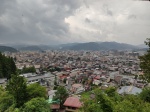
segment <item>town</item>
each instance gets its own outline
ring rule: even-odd
[[[114,87],[117,88],[117,92],[121,95],[122,94],[131,94],[135,95],[138,93],[140,93],[145,86],[149,86],[147,82],[143,78],[143,73],[140,67],[140,63],[139,56],[143,55],[146,52],[142,51],[137,52],[131,51],[120,51],[116,50],[104,51],[70,51],[72,50],[64,51],[51,50],[47,51],[28,51],[13,53],[5,52],[4,54],[9,57],[13,57],[17,68],[21,71],[19,75],[25,77],[27,80],[27,84],[38,83],[43,86],[46,87],[48,99],[50,103],[53,110],[59,110],[60,106],[52,101],[56,91],[57,86],[62,86],[66,89],[69,94],[69,96],[66,100],[64,104],[66,111],[74,111],[79,108],[81,105],[80,98],[82,93],[88,91],[92,91],[94,87],[99,89],[104,90],[110,87]],[[26,73],[22,73],[22,69],[31,67],[35,67],[35,72]],[[2,78],[0,81],[0,85],[5,85],[7,80],[8,79]],[[75,102],[79,104],[80,105],[76,105]]]

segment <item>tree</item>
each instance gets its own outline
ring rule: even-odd
[[[6,92],[1,86],[0,88],[0,112],[4,112],[5,111],[11,106],[14,104],[14,99],[12,95],[8,94],[7,90]]]
[[[84,110],[86,112],[113,112],[114,105],[114,101],[111,100],[109,96],[102,91],[98,89],[95,89],[92,94],[96,95],[95,96],[95,98],[91,100],[90,98],[82,99],[83,103],[83,106],[81,110]]]
[[[126,100],[123,101],[118,103],[119,104],[115,106],[114,111],[115,112],[137,112],[133,106],[133,105],[130,101]]]
[[[24,104],[23,108],[22,109],[21,108],[22,112],[51,112],[50,107],[50,106],[47,101],[43,98],[34,98]]]
[[[140,66],[144,73],[145,79],[146,81],[150,82],[150,38],[146,38],[148,39],[145,41],[146,46],[147,44],[149,48],[148,49],[146,54],[142,56],[140,56]]]
[[[0,78],[5,78],[10,79],[12,74],[15,74],[16,70],[16,66],[13,60],[13,58],[7,57],[3,55],[0,53]]]
[[[34,66],[32,67],[27,67],[29,68],[24,67],[22,70],[22,73],[35,73],[36,71],[35,67]]]
[[[37,83],[34,83],[27,86],[27,94],[28,100],[31,100],[33,98],[40,97],[47,98],[46,93],[46,88]]]
[[[96,97],[96,103],[97,101],[98,105],[100,105],[100,106],[103,111],[104,112],[113,112],[113,106],[114,108],[113,101],[111,101],[111,99],[103,92],[99,90],[97,90],[95,91]]]
[[[141,99],[145,101],[150,103],[150,87],[147,87],[143,89],[143,90],[139,95]]]
[[[16,105],[16,107],[20,107],[21,106],[25,103],[27,99],[26,98],[27,95],[26,90],[27,86],[26,81],[24,78],[25,77],[19,76],[17,73],[16,75],[12,75],[12,77],[8,82],[7,86],[6,84],[6,89],[9,93],[10,94],[14,97]]]
[[[110,97],[114,97],[116,92],[116,88],[112,87],[111,87],[109,88],[108,88],[105,90],[106,94]]]
[[[15,74],[17,69],[13,58],[11,56],[10,61],[10,65],[12,74]]]
[[[60,100],[60,108],[64,107],[63,106],[63,104],[68,96],[69,95],[67,91],[63,86],[59,86],[58,88],[57,86],[57,92],[55,92],[55,95],[53,99],[56,100]]]
[[[82,111],[80,112],[103,112],[99,104],[94,101],[96,100],[85,99],[85,98],[81,100],[84,102],[83,106],[80,110]]]

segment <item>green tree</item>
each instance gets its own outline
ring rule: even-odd
[[[63,86],[59,86],[58,88],[57,86],[57,92],[55,92],[55,95],[53,99],[56,100],[60,100],[60,108],[63,108],[63,103],[64,103],[66,99],[69,95],[67,91]]]
[[[103,112],[103,111],[98,103],[97,104],[95,100],[85,99],[85,98],[81,100],[81,101],[85,102],[84,103],[81,109],[80,108],[81,112]]]
[[[113,106],[113,101],[103,92],[99,90],[97,90],[95,91],[96,97],[96,103],[97,101],[98,105],[100,105],[100,106],[103,111],[104,112],[113,112],[113,108],[114,104]]]
[[[16,66],[12,58],[8,57],[5,56],[0,53],[0,78],[5,78],[10,79],[12,74],[15,74],[16,70]]]
[[[33,66],[31,67],[27,67],[29,68],[24,67],[22,70],[22,73],[35,73],[36,71],[35,67]]]
[[[7,86],[6,84],[6,89],[9,93],[10,94],[14,97],[16,105],[16,107],[20,107],[21,106],[26,102],[27,98],[26,97],[27,95],[26,90],[27,86],[25,78],[16,74],[17,75],[12,75],[12,78],[9,80]]]
[[[116,105],[113,111],[116,112],[137,112],[133,106],[133,105],[130,101],[126,100],[123,101],[118,103],[118,105]]]
[[[21,108],[22,112],[51,112],[50,107],[50,106],[47,101],[43,98],[34,98],[24,104],[23,108],[22,109]]]
[[[17,69],[13,58],[11,56],[10,61],[11,73],[11,74],[15,74]]]
[[[2,66],[0,62],[0,76],[1,78],[4,77],[3,74]]]
[[[31,100],[33,98],[40,97],[47,98],[46,93],[46,88],[37,83],[34,83],[27,86],[27,92],[28,100]]]
[[[105,92],[109,97],[114,97],[116,93],[116,88],[112,87],[108,88],[105,90]]]
[[[114,105],[114,101],[112,101],[110,97],[105,93],[102,91],[98,89],[95,89],[92,94],[96,95],[95,96],[95,98],[91,100],[89,97],[89,99],[87,98],[81,99],[83,102],[83,107],[80,109],[86,112],[113,112]]]
[[[1,86],[0,88],[0,112],[3,112],[7,110],[10,106],[14,104],[14,99],[12,95],[8,94],[7,90],[6,92]]]
[[[143,89],[143,90],[139,95],[141,99],[145,101],[150,103],[150,87],[147,87]]]
[[[140,57],[140,66],[144,73],[145,79],[146,80],[149,82],[150,82],[150,42],[150,38],[146,38],[148,39],[145,41],[145,43],[149,48],[147,51],[147,53]]]

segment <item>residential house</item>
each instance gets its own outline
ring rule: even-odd
[[[77,111],[82,105],[82,104],[79,99],[78,97],[71,97],[67,98],[63,105],[66,107],[65,110],[67,112],[77,112]]]
[[[84,89],[82,84],[73,84],[71,90],[71,92],[77,94],[85,91],[85,89]]]

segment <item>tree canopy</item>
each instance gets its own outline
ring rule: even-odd
[[[27,86],[27,92],[28,100],[31,100],[32,98],[41,97],[46,98],[47,97],[46,94],[46,88],[41,86],[41,85],[37,83],[34,83]]]
[[[15,74],[16,70],[16,66],[14,61],[13,58],[9,57],[7,57],[3,55],[0,53],[0,78],[6,78],[10,79],[12,74]]]
[[[0,112],[51,112],[50,106],[46,100],[47,95],[46,92],[46,88],[37,83],[31,84],[32,85],[27,85],[25,78],[16,74],[17,75],[12,75],[11,80],[10,78],[6,86],[6,89],[1,87],[0,88]]]
[[[22,107],[22,112],[51,112],[50,107],[50,106],[47,101],[43,98],[37,97],[38,98],[34,98],[24,104],[23,109]]]
[[[58,88],[57,86],[57,92],[56,90],[55,95],[53,99],[55,100],[59,100],[60,102],[60,108],[64,107],[63,106],[63,104],[68,96],[69,95],[67,91],[63,86],[59,86]]]
[[[95,97],[91,99],[90,96],[85,98],[81,98],[82,103],[83,101],[83,107],[79,110],[82,112],[148,112],[150,108],[150,104],[149,102],[145,102],[145,100],[140,97],[142,95],[125,95],[123,96],[119,95],[115,90],[114,92],[114,88],[108,88],[107,90],[103,91],[99,89],[94,90],[94,91],[91,93],[95,95]],[[111,93],[112,91],[113,95],[109,93]]]
[[[35,67],[33,66],[31,67],[24,67],[21,72],[22,73],[35,73],[36,71]]]
[[[148,39],[145,41],[145,43],[149,48],[148,47],[147,53],[142,56],[140,56],[140,66],[144,73],[144,79],[148,81],[149,83],[150,81],[150,38],[146,38]]]
[[[6,84],[6,89],[9,93],[10,94],[14,97],[16,105],[16,107],[19,107],[23,105],[27,99],[26,98],[27,94],[26,90],[27,86],[25,78],[21,76],[17,75],[12,75],[12,78],[9,80],[7,86]]]

